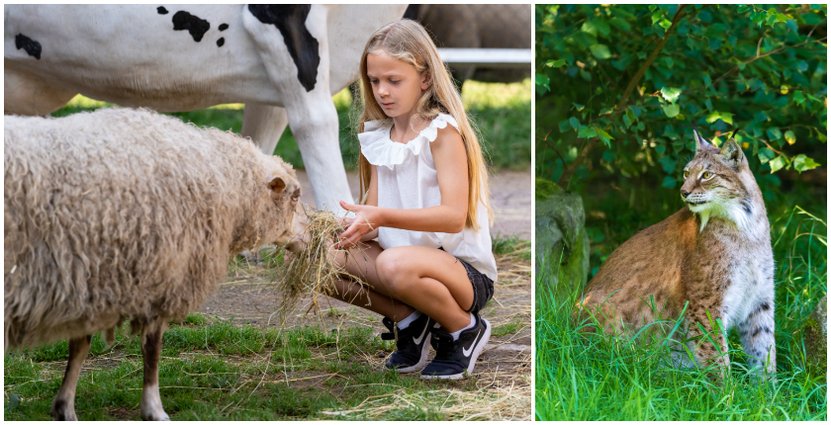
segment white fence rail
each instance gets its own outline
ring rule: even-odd
[[[449,65],[466,65],[485,66],[491,68],[519,68],[530,67],[533,57],[531,49],[508,49],[486,48],[439,48],[439,53],[443,61]]]

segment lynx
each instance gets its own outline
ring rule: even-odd
[[[674,319],[680,316],[685,305],[684,326],[695,362],[702,366],[715,362],[725,369],[729,367],[725,332],[737,326],[743,347],[753,368],[764,367],[766,372],[775,372],[774,308],[773,259],[768,221],[762,195],[740,147],[732,137],[719,149],[695,132],[696,154],[684,169],[681,197],[686,206],[666,219],[639,232],[616,249],[588,285],[581,303],[581,308],[595,312],[608,331],[635,330],[658,319]],[[717,328],[716,321],[721,321],[721,332]],[[700,337],[706,332],[711,338]]]

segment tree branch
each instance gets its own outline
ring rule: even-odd
[[[615,114],[619,114],[625,107],[629,98],[651,64],[656,60],[682,16],[683,11],[687,5],[680,5],[673,18],[671,26],[667,30],[662,38],[629,82],[624,92],[622,97],[616,106],[615,110]]]
[[[671,25],[667,30],[662,38],[655,47],[650,54],[630,80],[620,100],[616,106],[613,115],[617,115],[623,111],[633,91],[645,74],[646,71],[657,58],[682,17],[682,12],[688,5],[680,5],[674,16]],[[575,161],[565,168],[561,177],[562,187],[568,188],[571,178],[576,170],[591,151],[595,143],[591,143],[592,139],[588,139],[579,153]]]

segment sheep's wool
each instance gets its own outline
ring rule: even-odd
[[[281,196],[268,185],[276,175],[294,192],[298,187],[293,170],[278,158],[262,155],[252,143],[228,132],[200,129],[174,118],[144,110],[107,109],[60,118],[5,116],[4,136],[4,225],[5,347],[27,346],[86,335],[111,328],[126,319],[140,325],[159,319],[183,317],[201,305],[224,277],[230,256],[242,250],[277,241],[289,233],[294,210],[290,194]]]

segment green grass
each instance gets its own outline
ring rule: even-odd
[[[422,382],[417,375],[402,375],[380,368],[381,358],[392,349],[391,343],[381,341],[370,328],[351,328],[328,331],[313,326],[282,331],[235,325],[192,314],[183,324],[173,327],[165,334],[160,370],[161,395],[167,412],[176,420],[255,420],[332,419],[454,419],[446,409],[464,401],[458,397],[458,389],[477,395],[476,380],[453,383]],[[118,335],[113,346],[107,348],[97,335],[78,386],[76,409],[79,418],[86,420],[138,419],[142,377],[142,361],[137,337]],[[48,420],[52,400],[60,384],[68,348],[66,341],[33,350],[5,354],[5,398],[4,419],[9,420]],[[414,403],[400,402],[409,399]]]
[[[812,216],[799,207],[773,207],[770,215],[776,263],[776,328],[778,372],[774,381],[760,381],[748,375],[743,366],[745,359],[735,334],[731,335],[730,348],[733,370],[720,384],[711,379],[706,370],[673,368],[666,363],[667,349],[661,340],[646,344],[643,339],[619,339],[599,333],[580,333],[572,308],[580,297],[581,287],[551,287],[542,283],[550,281],[546,275],[537,275],[536,346],[536,418],[544,420],[827,420],[825,345],[812,334],[811,314],[826,291],[827,271],[827,251],[824,200],[814,200]],[[620,215],[591,217],[592,205],[587,207],[592,238],[600,247],[593,247],[592,266],[597,266],[599,258],[603,258],[634,228],[641,228],[622,205],[605,211],[621,211]],[[654,214],[661,215],[660,201],[656,201]],[[596,199],[587,203],[601,203],[605,201]]]
[[[492,171],[505,170],[526,170],[530,168],[531,148],[531,87],[530,78],[522,82],[507,84],[469,81],[464,85],[463,100],[470,118],[478,129],[485,154]],[[333,96],[340,122],[340,143],[344,164],[348,170],[356,170],[359,147],[355,131],[359,113],[353,105],[353,98],[347,88]],[[202,110],[170,114],[200,126],[209,126],[240,133],[242,125],[244,104],[228,104]],[[298,169],[303,168],[297,142],[287,129],[278,143],[275,153]],[[52,115],[59,116],[106,107],[107,103],[97,101],[78,95],[66,106]]]

